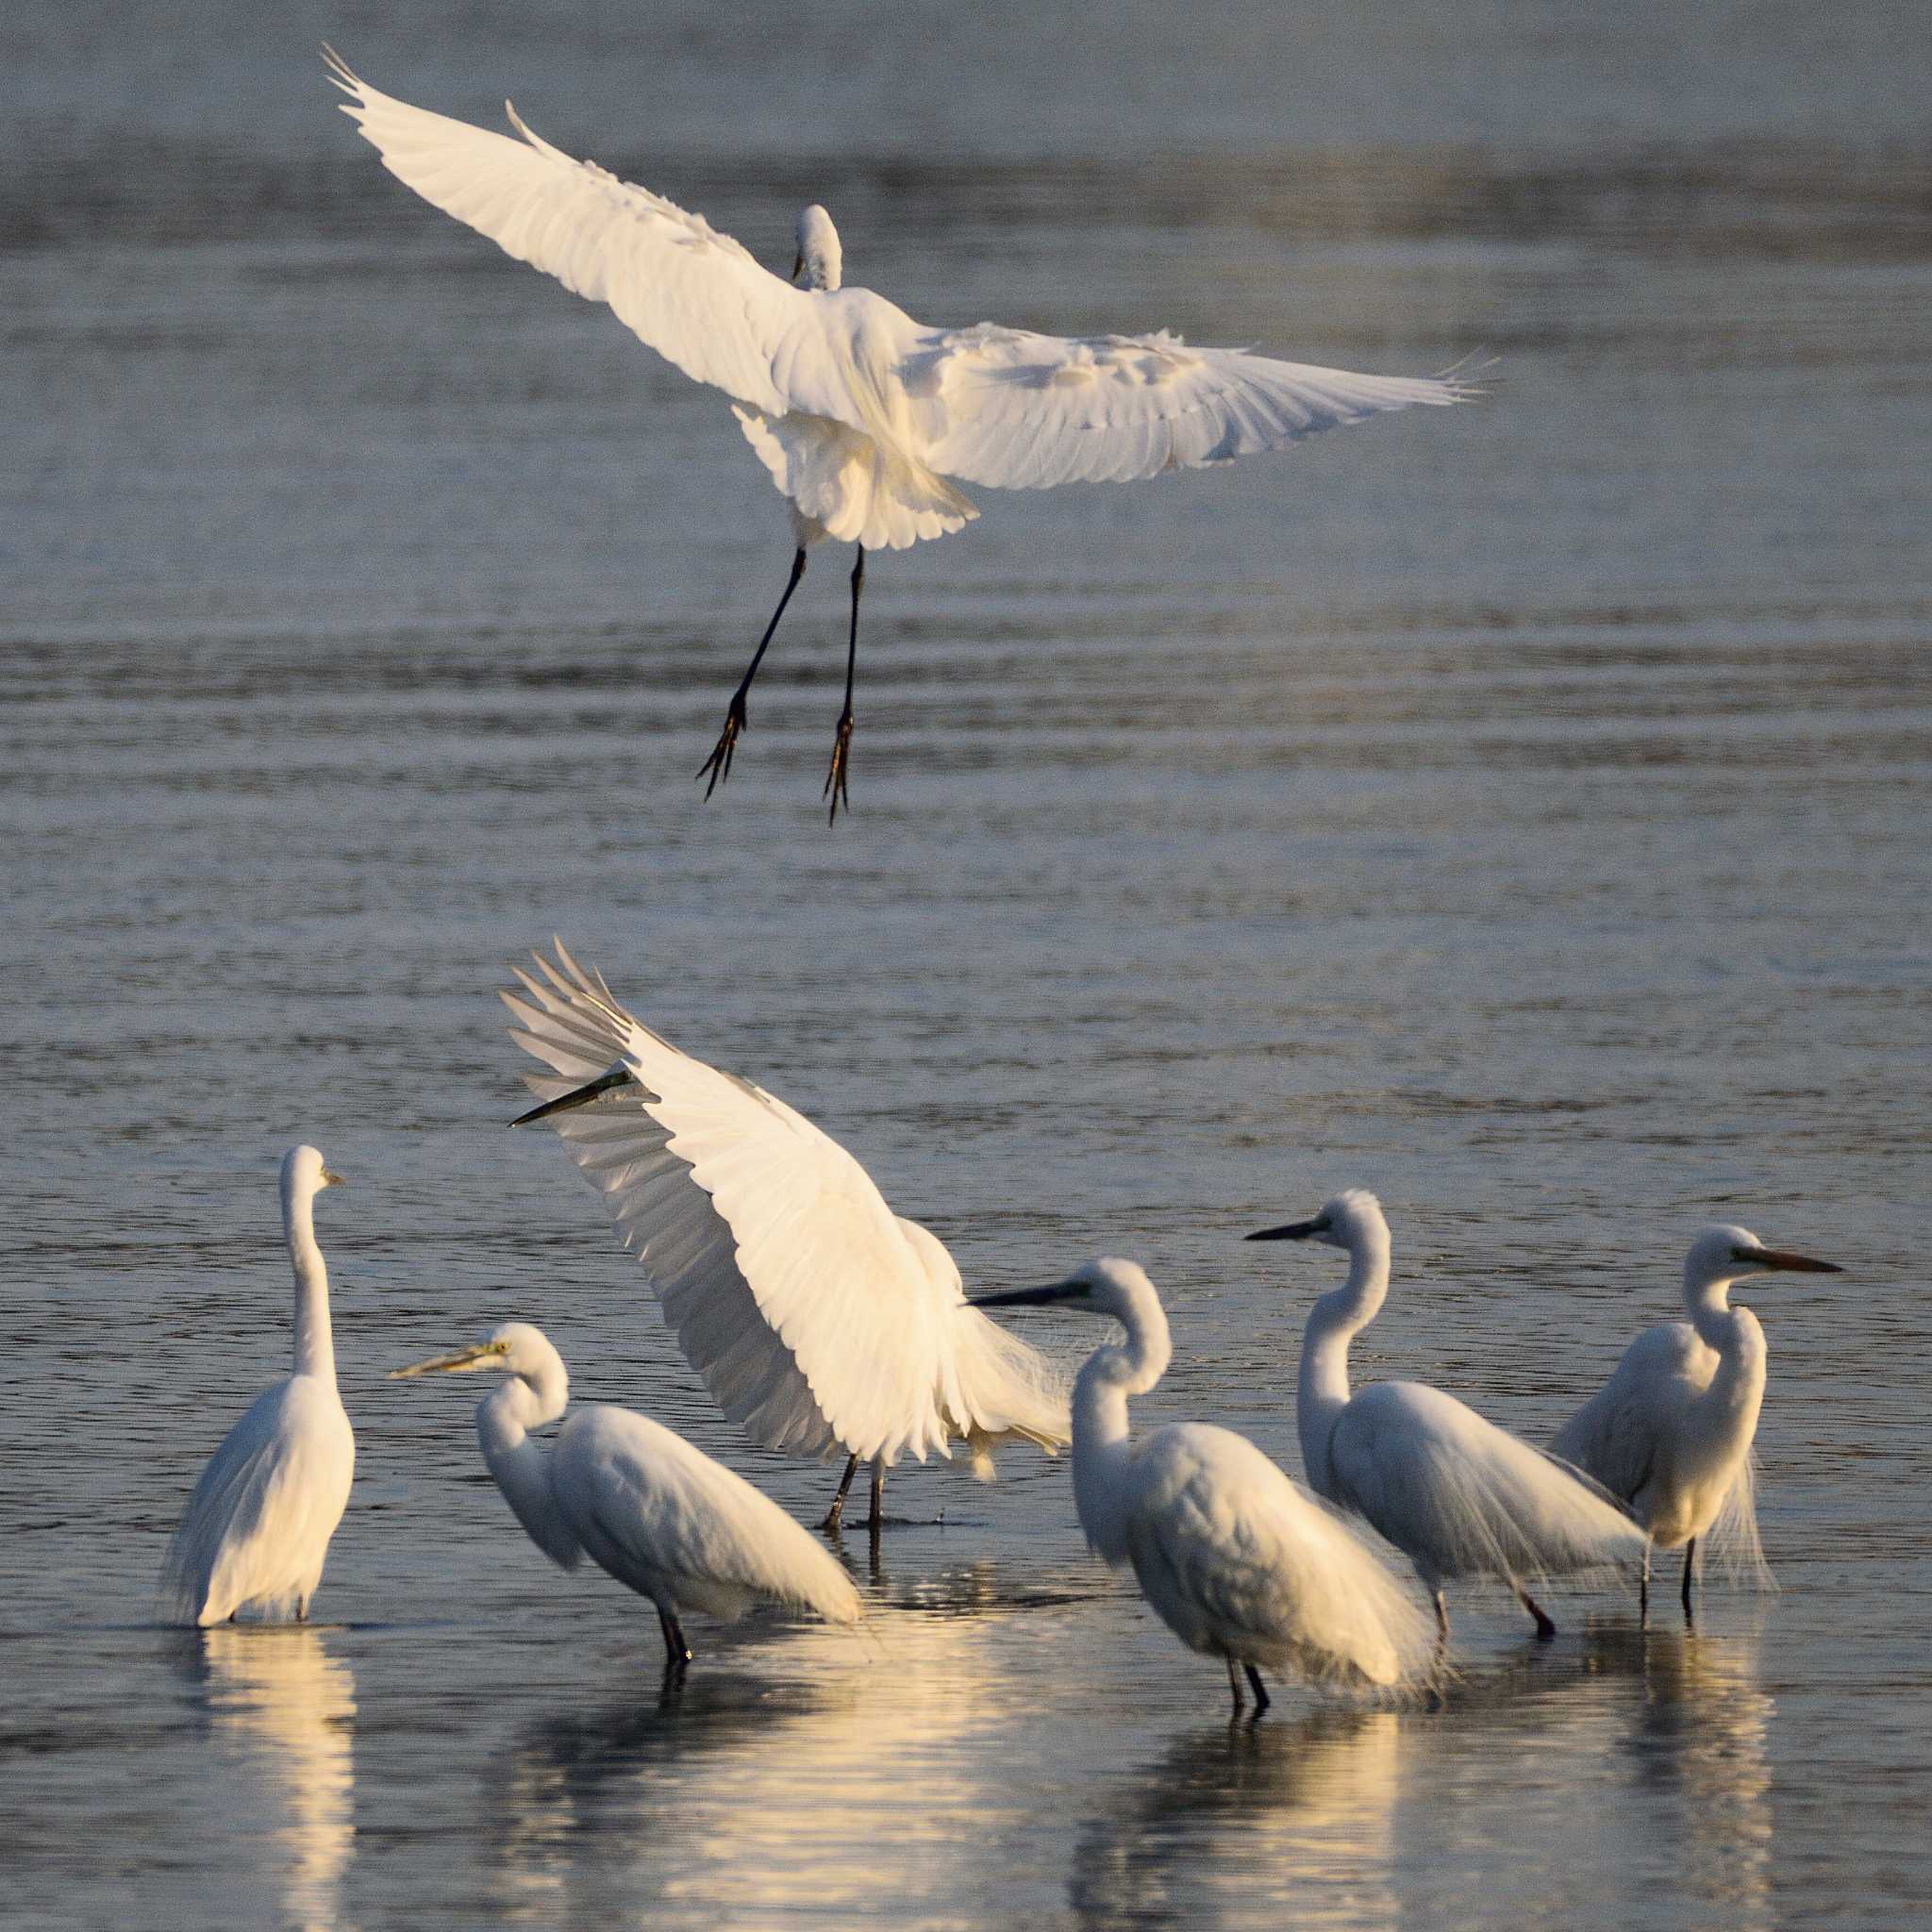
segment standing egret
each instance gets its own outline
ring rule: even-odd
[[[691,377],[725,391],[747,439],[790,504],[796,547],[787,586],[729,705],[722,737],[698,774],[710,790],[728,776],[751,684],[814,544],[826,538],[856,543],[845,692],[824,790],[835,818],[847,780],[859,598],[866,549],[903,547],[958,530],[978,511],[951,480],[1013,489],[1140,478],[1284,446],[1310,434],[1412,405],[1449,405],[1478,391],[1459,375],[1391,378],[1280,361],[1238,350],[1189,347],[1172,334],[1065,339],[984,324],[962,329],[925,327],[868,289],[841,287],[841,244],[828,213],[814,205],[798,216],[792,286],[763,269],[741,244],[658,195],[568,156],[537,136],[506,103],[518,141],[410,106],[373,89],[325,47],[332,79],[351,99],[342,106],[394,175],[428,201],[588,299],[605,302],[641,340]]]
[[[536,957],[541,979],[516,969],[523,994],[501,993],[519,1024],[511,1038],[561,1076],[525,1075],[542,1103],[512,1124],[549,1119],[638,1256],[684,1354],[725,1412],[765,1448],[818,1457],[844,1449],[849,1462],[824,1526],[836,1529],[858,1465],[872,1464],[872,1527],[881,1524],[884,1472],[904,1455],[949,1457],[952,1439],[964,1439],[980,1479],[993,1475],[992,1449],[1003,1440],[1023,1437],[1052,1452],[1071,1438],[1065,1379],[1042,1357],[968,1304],[958,1267],[941,1242],[923,1225],[893,1214],[858,1160],[787,1105],[757,1086],[688,1056],[643,1026],[616,1001],[600,974],[587,974],[557,941],[557,965]]]
[[[1840,1274],[1836,1265],[1768,1247],[1742,1226],[1720,1224],[1702,1232],[1684,1262],[1683,1297],[1689,1320],[1661,1323],[1643,1331],[1629,1344],[1608,1380],[1554,1440],[1553,1452],[1580,1467],[1627,1504],[1659,1548],[1685,1547],[1681,1597],[1687,1621],[1690,1617],[1696,1541],[1723,1518],[1760,1574],[1763,1566],[1756,1522],[1751,1449],[1766,1381],[1766,1350],[1761,1326],[1748,1308],[1728,1306],[1728,1290],[1737,1279],[1768,1271]],[[1648,1568],[1646,1563],[1641,1604],[1648,1609]]]
[[[1244,1704],[1237,1665],[1246,1673],[1259,1716],[1270,1701],[1257,1666],[1292,1671],[1317,1680],[1397,1687],[1425,1666],[1431,1647],[1428,1624],[1380,1561],[1350,1528],[1310,1499],[1253,1443],[1227,1429],[1201,1424],[1169,1424],[1134,1443],[1129,1437],[1128,1399],[1155,1389],[1172,1358],[1169,1328],[1159,1298],[1143,1269],[1129,1260],[1101,1258],[1054,1285],[974,1298],[976,1307],[1053,1305],[1112,1319],[1125,1330],[1125,1342],[1100,1345],[1078,1373],[1073,1399],[1073,1479],[1078,1518],[1091,1549],[1112,1566],[1131,1565],[1148,1603],[1181,1641],[1197,1652],[1224,1658],[1237,1715]]]
[[[1317,1299],[1307,1320],[1299,1372],[1297,1421],[1307,1476],[1318,1494],[1357,1514],[1409,1557],[1434,1602],[1440,1632],[1447,1637],[1444,1581],[1466,1576],[1498,1575],[1509,1584],[1545,1640],[1556,1626],[1526,1588],[1527,1579],[1643,1562],[1649,1543],[1641,1527],[1567,1468],[1437,1389],[1415,1382],[1374,1383],[1351,1395],[1348,1368],[1349,1344],[1384,1304],[1390,1274],[1391,1233],[1377,1199],[1365,1190],[1350,1190],[1332,1200],[1311,1220],[1257,1232],[1250,1241],[1313,1240],[1347,1252],[1351,1267],[1344,1286]]]
[[[567,1571],[586,1553],[620,1583],[654,1602],[666,1646],[666,1675],[679,1674],[692,1658],[679,1622],[679,1607],[693,1607],[728,1620],[760,1598],[808,1608],[836,1623],[853,1624],[862,1616],[858,1591],[837,1561],[803,1528],[749,1483],[655,1421],[611,1406],[579,1408],[560,1429],[548,1455],[527,1433],[565,1414],[569,1375],[556,1349],[537,1326],[514,1321],[497,1327],[488,1341],[392,1372],[391,1380],[436,1373],[503,1371],[508,1378],[475,1410],[482,1457],[514,1513],[539,1549]]]
[[[355,1457],[354,1436],[336,1384],[325,1267],[313,1229],[313,1197],[325,1187],[342,1184],[312,1146],[298,1145],[285,1156],[279,1174],[284,1230],[294,1274],[293,1372],[260,1395],[215,1450],[197,1483],[167,1553],[161,1585],[164,1599],[178,1620],[207,1626],[239,1616],[304,1621],[351,1489]]]

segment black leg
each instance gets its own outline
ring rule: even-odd
[[[1681,1591],[1682,1607],[1687,1624],[1693,1621],[1692,1598],[1692,1583],[1695,1547],[1695,1538],[1687,1541]]]
[[[1557,1633],[1557,1626],[1532,1596],[1518,1585],[1516,1592],[1524,1607],[1535,1620],[1539,1641],[1546,1641],[1554,1638]]]
[[[1439,1647],[1447,1643],[1449,1634],[1449,1621],[1443,1592],[1439,1589],[1434,1594],[1433,1602],[1438,1630]]]
[[[1256,1719],[1259,1718],[1270,1707],[1270,1700],[1259,1674],[1253,1662],[1244,1662],[1243,1667],[1254,1694]]]
[[[708,799],[718,784],[728,778],[735,743],[741,730],[747,727],[746,695],[789,600],[806,571],[807,554],[803,546],[795,552],[788,583],[745,674],[729,703],[725,725],[714,751],[696,774],[700,779],[709,775],[706,795]]]
[[[1640,1585],[1640,1629],[1647,1629],[1648,1618],[1651,1550],[1648,1543],[1645,1549]]]
[[[857,1455],[851,1455],[836,1494],[826,1516],[820,1526],[823,1531],[835,1534],[841,1527],[843,1507],[858,1468],[859,1459]]]
[[[849,748],[854,724],[853,705],[859,598],[863,581],[864,551],[859,545],[851,578],[852,601],[847,673],[843,707],[836,728],[834,748],[827,778],[822,795],[831,800],[828,823],[834,822],[841,801],[850,808],[846,789],[846,777],[849,762]]]
[[[1229,1655],[1225,1659],[1232,1700],[1232,1717],[1238,1719],[1244,1709],[1244,1695],[1237,1660]]]
[[[666,1649],[666,1675],[680,1674],[692,1658],[692,1654],[687,1643],[675,1615],[659,1607],[658,1612],[662,1635]]]
[[[868,1521],[868,1526],[875,1537],[884,1525],[883,1507],[884,1464],[875,1458],[872,1470],[871,1491],[871,1511]]]

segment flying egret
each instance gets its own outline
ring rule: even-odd
[[[541,978],[513,968],[523,992],[501,993],[518,1023],[510,1037],[561,1077],[525,1075],[541,1102],[512,1124],[549,1119],[637,1255],[686,1356],[725,1412],[764,1447],[808,1457],[845,1451],[849,1461],[824,1526],[835,1529],[858,1463],[872,1464],[872,1527],[881,1525],[884,1472],[904,1455],[949,1457],[952,1439],[964,1439],[977,1476],[991,1478],[995,1445],[1019,1436],[1051,1452],[1071,1438],[1065,1379],[1038,1353],[974,1310],[965,1298],[959,1270],[941,1242],[923,1225],[893,1214],[858,1160],[791,1108],[757,1086],[690,1057],[643,1026],[557,941],[557,963],[535,958]]]
[[[1349,1190],[1332,1200],[1313,1219],[1257,1232],[1250,1241],[1311,1240],[1346,1251],[1351,1265],[1345,1285],[1317,1299],[1307,1323],[1299,1374],[1297,1421],[1307,1476],[1318,1494],[1358,1515],[1409,1557],[1433,1600],[1440,1632],[1447,1637],[1444,1582],[1465,1576],[1497,1575],[1508,1583],[1545,1640],[1556,1626],[1525,1587],[1530,1578],[1643,1562],[1649,1545],[1643,1531],[1613,1504],[1563,1466],[1434,1387],[1408,1381],[1372,1384],[1350,1395],[1349,1344],[1384,1304],[1390,1275],[1390,1231],[1378,1200],[1365,1190]]]
[[[1584,1470],[1629,1506],[1658,1548],[1685,1547],[1681,1597],[1686,1619],[1691,1616],[1691,1585],[1697,1540],[1722,1520],[1761,1574],[1762,1561],[1756,1523],[1751,1449],[1766,1381],[1766,1349],[1760,1324],[1748,1308],[1728,1306],[1728,1290],[1740,1278],[1765,1272],[1841,1273],[1836,1265],[1768,1247],[1741,1225],[1721,1224],[1706,1228],[1690,1248],[1684,1266],[1683,1298],[1689,1320],[1661,1323],[1643,1331],[1629,1344],[1608,1380],[1553,1441],[1553,1452]],[[1641,1602],[1648,1612],[1648,1565]]]
[[[1270,1701],[1257,1667],[1292,1671],[1315,1680],[1395,1687],[1424,1667],[1432,1648],[1428,1624],[1383,1564],[1347,1525],[1310,1499],[1253,1443],[1227,1429],[1201,1424],[1169,1424],[1135,1443],[1129,1438],[1128,1398],[1155,1389],[1172,1358],[1169,1328],[1158,1293],[1143,1270],[1132,1261],[1102,1257],[1056,1284],[974,1298],[974,1307],[1053,1305],[1112,1319],[1125,1330],[1125,1342],[1100,1345],[1078,1373],[1073,1399],[1073,1479],[1077,1514],[1091,1548],[1112,1566],[1131,1565],[1149,1605],[1185,1644],[1225,1660],[1236,1714],[1244,1705],[1238,1667],[1246,1673],[1259,1716]]]
[[[219,1445],[198,1480],[166,1556],[161,1583],[163,1597],[178,1620],[207,1626],[239,1616],[304,1621],[351,1489],[355,1457],[354,1436],[337,1389],[325,1262],[313,1228],[313,1198],[323,1188],[342,1183],[312,1146],[298,1145],[285,1156],[279,1174],[284,1230],[294,1274],[293,1373],[259,1396]]]
[[[1286,362],[1238,350],[1191,347],[1172,334],[1067,339],[997,326],[926,327],[872,291],[841,287],[841,246],[829,214],[814,204],[798,216],[791,286],[762,268],[741,244],[658,195],[559,152],[505,105],[520,142],[405,104],[366,84],[325,46],[330,75],[350,99],[343,107],[389,170],[428,201],[589,299],[605,302],[640,339],[692,378],[724,391],[753,448],[790,504],[795,544],[789,581],[729,705],[721,739],[698,774],[710,791],[728,776],[753,679],[815,543],[826,538],[856,543],[844,699],[824,789],[833,818],[846,795],[860,590],[867,549],[898,548],[957,530],[978,513],[954,481],[1022,490],[1075,481],[1119,481],[1224,461],[1409,405],[1450,405],[1480,391],[1460,375],[1392,378]]]
[[[499,1325],[487,1341],[392,1372],[390,1380],[438,1373],[501,1371],[508,1377],[475,1412],[483,1457],[514,1514],[541,1551],[567,1571],[586,1553],[611,1576],[656,1605],[666,1649],[666,1675],[681,1673],[692,1657],[678,1618],[683,1607],[729,1620],[761,1598],[812,1610],[833,1622],[851,1624],[862,1616],[858,1591],[841,1566],[807,1531],[745,1480],[655,1421],[612,1406],[580,1408],[564,1424],[548,1454],[527,1432],[562,1417],[568,1405],[568,1374],[558,1353],[538,1327],[515,1321]]]

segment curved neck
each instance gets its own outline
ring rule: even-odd
[[[1317,1299],[1310,1311],[1306,1327],[1298,1377],[1297,1427],[1307,1478],[1319,1494],[1333,1499],[1333,1484],[1328,1450],[1335,1424],[1351,1398],[1348,1355],[1353,1337],[1372,1321],[1385,1300],[1390,1275],[1390,1243],[1386,1229],[1357,1232],[1349,1248],[1350,1272],[1342,1287]]]
[[[1684,1304],[1691,1324],[1706,1344],[1723,1356],[1732,1344],[1736,1327],[1735,1315],[1728,1303],[1728,1292],[1737,1276],[1728,1274],[1713,1278],[1696,1274],[1687,1263],[1684,1285]]]
[[[478,1442],[488,1468],[527,1535],[555,1561],[566,1568],[577,1561],[578,1543],[561,1519],[550,1477],[549,1456],[543,1447],[530,1439],[528,1431],[558,1418],[568,1406],[568,1382],[560,1360],[525,1374],[512,1374],[476,1407]]]
[[[1127,1331],[1124,1342],[1105,1344],[1093,1353],[1077,1375],[1072,1398],[1073,1479],[1077,1514],[1091,1546],[1108,1562],[1126,1560],[1126,1496],[1122,1475],[1130,1456],[1128,1399],[1158,1385],[1172,1357],[1171,1337],[1165,1314],[1151,1288],[1132,1287],[1128,1306],[1120,1318]]]
[[[294,1373],[334,1383],[335,1371],[325,1264],[313,1229],[313,1191],[284,1182],[282,1205],[286,1237],[294,1277],[293,1346]]]
[[[1698,1402],[1723,1411],[1747,1411],[1753,1427],[1766,1379],[1766,1351],[1761,1325],[1749,1308],[1730,1307],[1727,1296],[1736,1275],[1713,1279],[1697,1276],[1687,1266],[1684,1296],[1687,1312],[1697,1336],[1719,1356],[1718,1370]]]

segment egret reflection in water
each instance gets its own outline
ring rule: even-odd
[[[211,1798],[232,1816],[261,1809],[259,1839],[281,1899],[281,1922],[299,1927],[330,1928],[341,1924],[341,1888],[355,1848],[353,1735],[357,1710],[356,1680],[348,1661],[329,1652],[330,1633],[306,1624],[265,1628],[224,1624],[198,1634],[195,1671],[215,1736],[234,1748],[245,1775]]]

